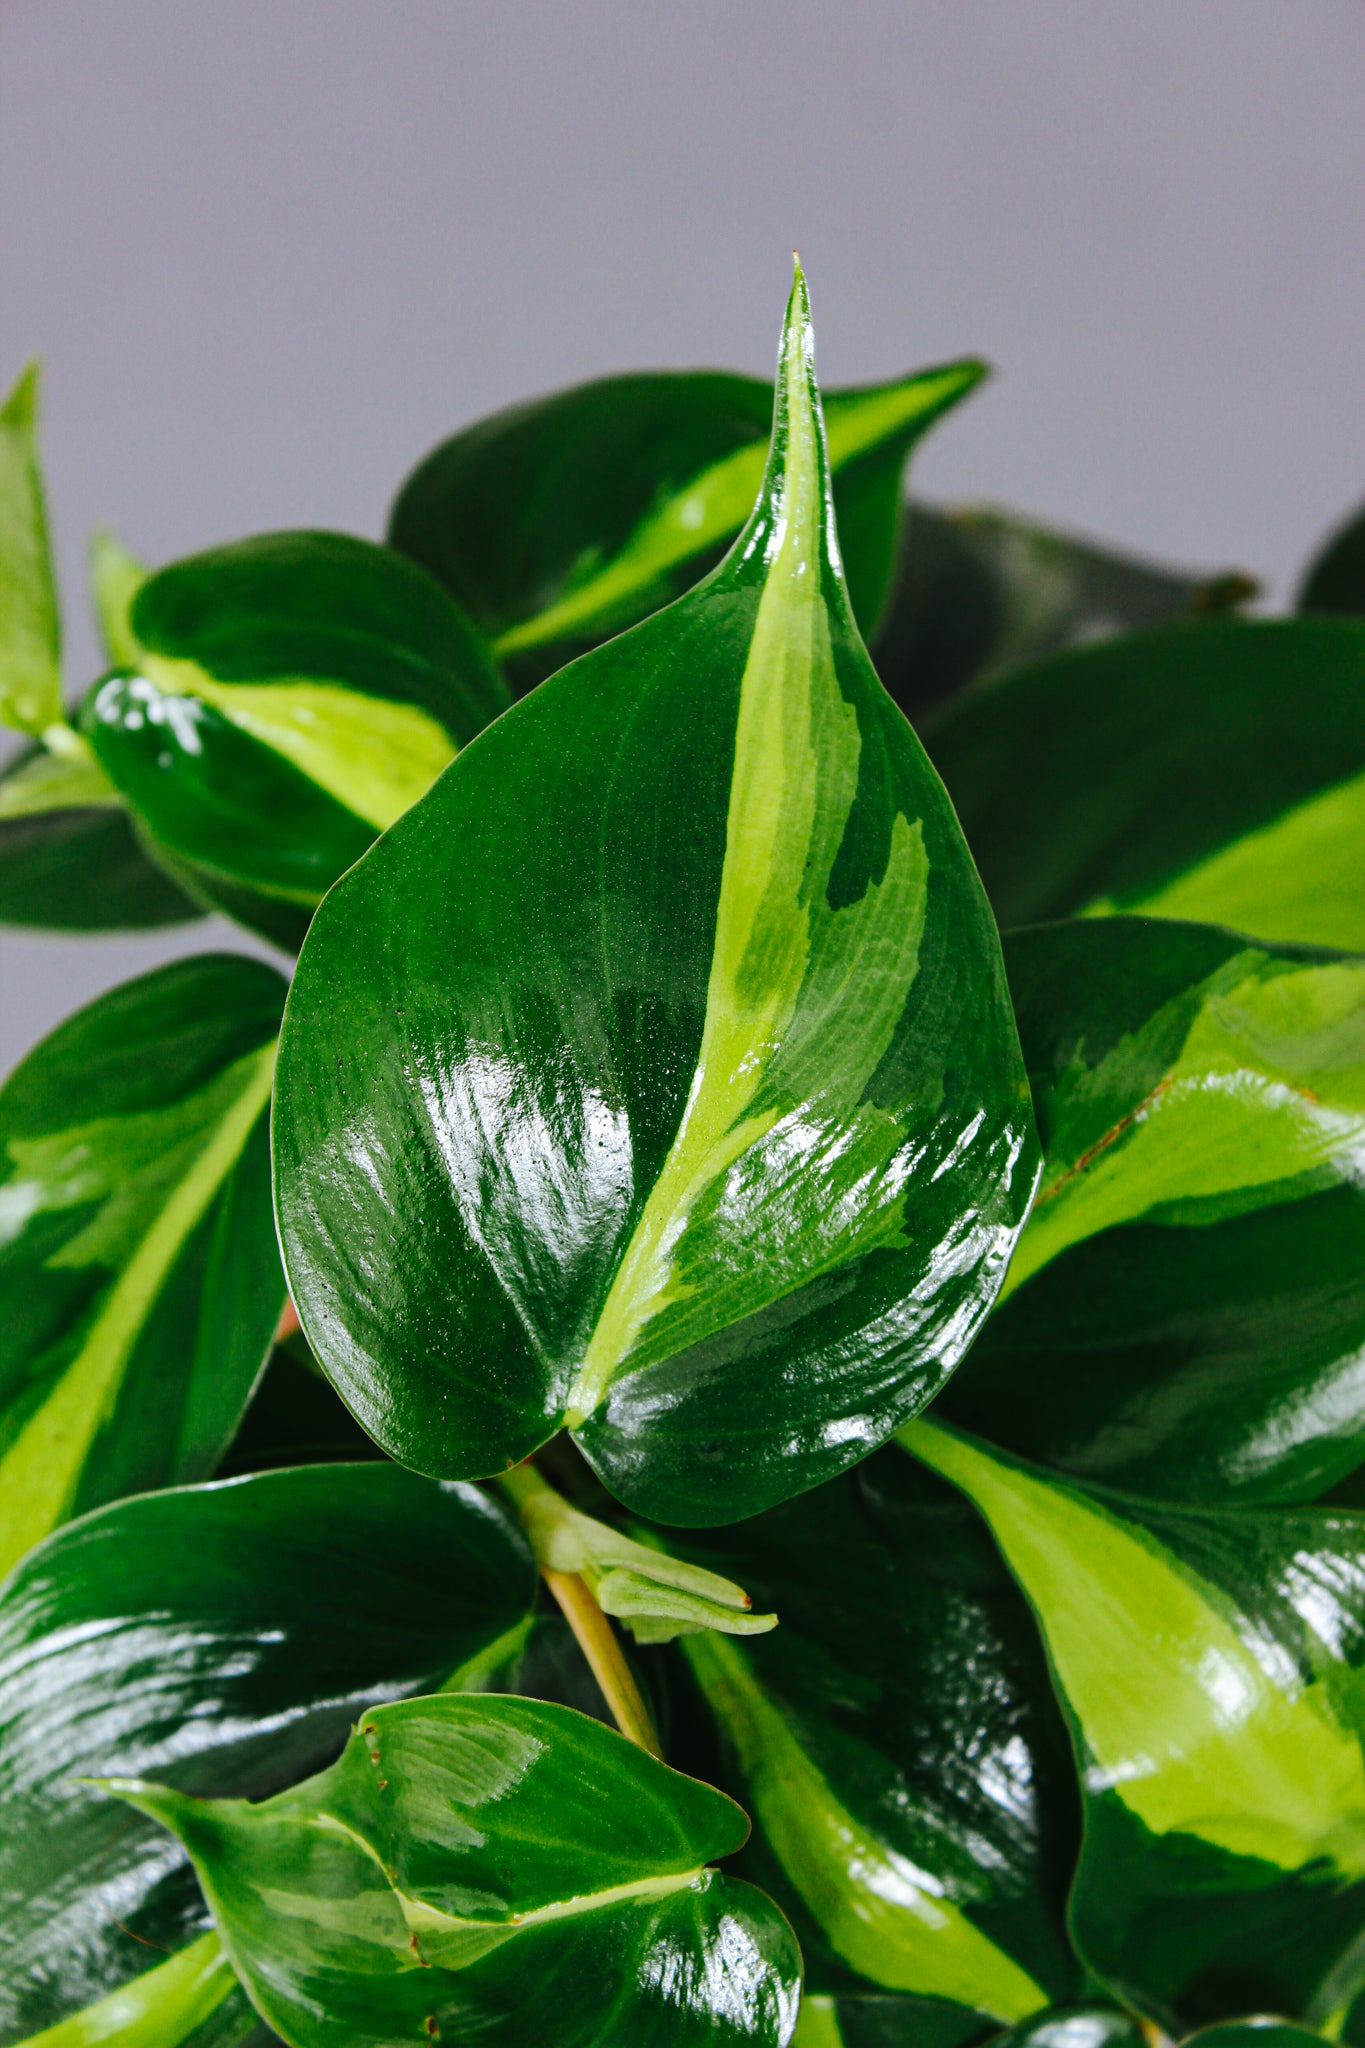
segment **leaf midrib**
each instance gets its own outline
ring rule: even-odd
[[[339,1816],[323,1812],[312,1823],[323,1831],[341,1834],[381,1870],[412,1933],[505,1933],[508,1939],[529,1929],[616,1905],[665,1897],[697,1885],[706,1875],[707,1865],[697,1865],[684,1871],[637,1879],[589,1893],[581,1893],[501,1918],[480,1919],[448,1913],[405,1892],[373,1843]]]

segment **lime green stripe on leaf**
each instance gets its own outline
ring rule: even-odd
[[[729,1641],[707,1634],[685,1640],[684,1649],[701,1686],[739,1753],[750,1801],[787,1875],[835,1951],[851,1968],[888,1990],[946,1998],[1006,2021],[1019,2020],[1047,2005],[1046,1992],[946,1896],[939,1881],[872,1836],[839,1802],[747,1665],[743,1652]]]
[[[37,1212],[99,1202],[92,1220],[49,1259],[49,1267],[73,1270],[102,1265],[117,1273],[72,1358],[20,1425],[0,1456],[0,1577],[67,1514],[89,1451],[110,1416],[141,1332],[175,1262],[238,1159],[270,1096],[276,1049],[274,1041],[238,1060],[199,1094],[169,1108],[10,1144],[11,1174],[0,1190],[0,1229],[14,1235]]]
[[[807,1994],[802,1999],[796,2030],[792,2038],[791,2048],[844,2048],[844,2040],[838,2017],[835,1999]]]
[[[574,1428],[598,1405],[617,1367],[637,1349],[646,1324],[690,1293],[678,1253],[698,1205],[779,1122],[785,1104],[814,1096],[848,1119],[891,1040],[917,969],[926,905],[927,868],[920,825],[895,816],[885,874],[857,902],[832,912],[825,894],[857,790],[860,741],[856,711],[839,689],[830,632],[828,565],[837,565],[805,287],[799,272],[783,337],[772,467],[755,519],[736,547],[741,554],[764,547],[766,573],[741,686],[724,855],[702,1040],[692,1086],[677,1135],[621,1262],[570,1395],[567,1422]],[[823,1262],[828,1266],[898,1234],[901,1208],[893,1181],[883,1205],[859,1216],[857,1243],[839,1236],[835,1215]],[[858,1166],[868,1178],[883,1170],[901,1135],[893,1120],[868,1113],[854,1133],[869,1142]],[[790,1285],[809,1279],[823,1261],[817,1256],[793,1268]],[[706,1323],[681,1333],[674,1322],[673,1347],[706,1333]],[[720,1295],[712,1294],[703,1314],[721,1320]],[[780,1279],[765,1290],[768,1299],[786,1290]],[[846,1131],[840,1141],[847,1156],[857,1147]]]
[[[1112,1792],[1155,1834],[1186,1833],[1230,1852],[1294,1870],[1326,1856],[1346,1878],[1365,1877],[1365,1763],[1357,1737],[1335,1720],[1324,1687],[1307,1681],[1277,1646],[1238,1624],[1229,1604],[1145,1531],[1069,1486],[1040,1477],[939,1426],[916,1420],[899,1432],[902,1445],[965,1492],[985,1517],[1038,1617],[1060,1688],[1084,1739],[1090,1793]]]
[[[233,1990],[236,1979],[216,1933],[207,1933],[163,1963],[50,2028],[18,2044],[16,2048],[96,2048],[96,2044],[115,2040],[121,2048],[175,2048],[205,2021]]]
[[[366,695],[345,684],[284,676],[261,684],[222,683],[196,662],[143,653],[137,666],[167,694],[195,696],[217,708],[235,727],[281,755],[360,818],[383,831],[422,795],[456,754],[455,743],[438,719],[414,704]]]
[[[1144,1046],[1159,1044],[1186,997],[1175,998],[1091,1070],[1078,1068],[1057,1083],[1049,1109],[1055,1128],[1039,1194],[1002,1291],[1011,1292],[1066,1248],[1102,1231],[1153,1214],[1168,1222],[1207,1219],[1212,1203],[1225,1215],[1316,1192],[1342,1178],[1356,1178],[1365,1159],[1365,969],[1354,963],[1307,966],[1274,961],[1249,949],[1211,977],[1176,1058],[1137,1102],[1124,1093],[1124,1074],[1147,1069]],[[1116,1118],[1097,1135],[1087,1116],[1093,1104],[1103,1104]]]
[[[1359,775],[1297,805],[1266,826],[1239,839],[1127,908],[1143,914],[1223,924],[1237,930],[1274,933],[1281,940],[1359,950],[1365,946],[1365,778]]]
[[[733,533],[746,521],[763,480],[768,448],[758,439],[711,464],[638,526],[623,549],[547,609],[507,629],[494,643],[498,655],[510,655],[605,624],[679,565]],[[972,388],[984,373],[980,363],[964,362],[871,390],[841,395],[828,408],[828,456],[836,470],[940,412]]]

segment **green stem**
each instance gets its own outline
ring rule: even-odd
[[[739,1585],[574,1509],[529,1461],[500,1476],[497,1482],[513,1503],[542,1570],[581,1576],[602,1610],[626,1622],[639,1642],[660,1642],[708,1628],[735,1634],[763,1633],[776,1625],[776,1615],[754,1615],[748,1594]]]
[[[651,1715],[615,1631],[581,1575],[556,1572],[542,1567],[542,1576],[568,1622],[622,1734],[655,1757],[662,1759],[662,1747]]]

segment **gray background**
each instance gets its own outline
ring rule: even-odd
[[[263,528],[317,523],[377,534],[391,490],[417,455],[460,422],[538,389],[627,365],[708,363],[769,369],[794,245],[812,281],[822,372],[830,382],[872,378],[967,350],[990,355],[1001,375],[926,445],[916,476],[925,494],[990,496],[1161,555],[1260,571],[1281,600],[1318,534],[1365,491],[1365,278],[1361,233],[1365,8],[1357,0],[465,0],[0,0],[0,381],[36,350],[47,360],[46,458],[67,610],[69,684],[84,687],[95,661],[82,584],[87,534],[107,522],[151,561]],[[202,925],[176,937],[74,941],[0,934],[0,1067],[81,999],[174,951],[241,937]]]

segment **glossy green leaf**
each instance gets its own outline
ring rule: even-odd
[[[1358,1107],[1365,1064],[1365,962],[1257,946],[1214,928],[1120,917],[1025,929],[1006,937],[1006,959],[1047,1158],[1041,1192],[1005,1286],[1012,1298],[990,1321],[942,1398],[946,1417],[1024,1456],[1109,1484],[1196,1503],[1308,1501],[1332,1486],[1365,1459],[1365,1127]]]
[[[1361,508],[1333,533],[1307,572],[1298,599],[1298,611],[1311,614],[1365,614],[1365,508]]]
[[[686,1546],[683,1554],[739,1577],[759,1605],[778,1607],[783,1623],[773,1635],[741,1644],[709,1634],[686,1639],[685,1656],[721,1734],[733,1792],[754,1816],[756,1834],[745,1870],[790,1912],[818,1987],[892,1991],[946,2002],[960,2038],[971,2038],[986,2022],[1014,2022],[1079,1988],[1061,1922],[1077,1842],[1071,1767],[1034,1625],[973,1510],[891,1448],[803,1499]]]
[[[24,1560],[0,1596],[0,2040],[11,2042],[63,2022],[149,1971],[159,1950],[179,1950],[203,1928],[204,1905],[184,1856],[155,1824],[108,1800],[83,1781],[110,1773],[148,1772],[188,1792],[261,1797],[329,1763],[356,1716],[376,1700],[432,1690],[518,1628],[536,1597],[530,1553],[506,1510],[475,1488],[441,1486],[387,1463],[287,1471],[140,1497],[93,1513],[55,1535]]]
[[[424,791],[464,744],[508,703],[506,688],[478,635],[432,578],[394,552],[341,534],[295,533],[265,536],[174,564],[139,583],[121,624],[118,588],[108,594],[114,639],[135,642],[136,661],[94,688],[81,721],[97,757],[171,864],[206,898],[278,939],[297,939],[326,888]]]
[[[36,928],[82,930],[153,928],[202,916],[202,906],[190,900],[142,849],[121,798],[92,757],[31,748],[16,756],[0,774],[0,923]]]
[[[1180,572],[1061,533],[999,508],[979,505],[948,509],[912,502],[907,508],[893,587],[870,648],[879,674],[898,705],[916,719],[972,684],[1047,654],[1184,617],[1218,615],[1255,595],[1255,582],[1236,571],[1204,576]]]
[[[785,2044],[795,2023],[800,1961],[789,1927],[764,1895],[707,1867],[743,1842],[745,1818],[721,1793],[671,1771],[610,1730],[565,1708],[510,1697],[443,1696],[368,1712],[333,1769],[265,1803],[201,1802],[146,1783],[115,1783],[123,1796],[173,1829],[191,1853],[225,1944],[258,2009],[294,2048],[356,2048],[422,2038],[576,2048],[726,2042]]]
[[[34,734],[61,719],[60,617],[51,556],[37,443],[39,375],[37,362],[28,365],[0,408],[0,723]]]
[[[1078,1005],[1093,1001],[1107,1037],[1115,1021],[1105,999],[1148,1013],[1100,1052],[1078,1016],[1053,1020],[1054,1067],[1039,1112],[1045,1155],[1038,1193],[1003,1292],[1010,1293],[1068,1248],[1101,1231],[1145,1218],[1193,1227],[1360,1179],[1365,1163],[1365,960],[1348,956],[1295,957],[1293,950],[1251,946],[1223,932],[1184,928],[1164,951],[1158,969],[1169,988],[1180,955],[1189,978],[1159,1000],[1136,997],[1131,983],[1090,996],[1077,978]],[[1086,934],[1063,927],[1043,934],[1044,974],[1077,969],[1101,948],[1086,943]],[[1161,948],[1161,934],[1138,930],[1138,946]]]
[[[925,727],[925,743],[950,792],[1002,926],[1114,908],[1223,924],[1275,940],[1365,949],[1365,622],[1323,618],[1262,622],[1213,621],[1170,626],[1076,650],[1012,673],[989,690],[971,694]]]
[[[390,541],[439,577],[489,636],[522,684],[538,681],[568,658],[675,599],[711,567],[748,518],[762,482],[773,409],[772,384],[716,371],[622,375],[582,385],[484,419],[434,450],[404,484],[392,513]],[[980,382],[985,366],[968,360],[909,375],[889,384],[829,393],[825,401],[830,461],[850,594],[858,621],[870,632],[886,597],[900,521],[901,478],[908,451],[929,426]]]
[[[499,721],[327,900],[302,956],[287,1015],[274,1123],[278,1206],[294,1298],[318,1360],[385,1448],[422,1469],[471,1477],[517,1462],[566,1423],[612,1492],[660,1520],[700,1525],[751,1513],[854,1463],[937,1390],[991,1302],[1033,1185],[1034,1131],[993,925],[942,789],[869,667],[839,579],[804,296],[799,285],[784,341],[772,461],[755,514],[723,568],[674,607],[586,658]]]
[[[229,1442],[268,1350],[285,1295],[269,1204],[268,1109],[284,983],[272,969],[239,955],[205,955],[160,969],[108,992],[62,1025],[23,1060],[0,1095],[0,1571],[63,1520],[113,1497],[207,1474]]]
[[[1073,1732],[1085,1803],[1085,1834],[1070,1910],[1071,1929],[1091,1969],[1165,2023],[1213,2020],[1260,2008],[1299,2018],[1327,1991],[1339,2003],[1338,1965],[1365,1927],[1365,1694],[1360,1675],[1365,1645],[1365,1517],[1322,1510],[1172,1511],[1127,1496],[1090,1493],[922,1419],[907,1426],[900,1439],[922,1461],[960,1486],[981,1510],[1037,1615]]]

